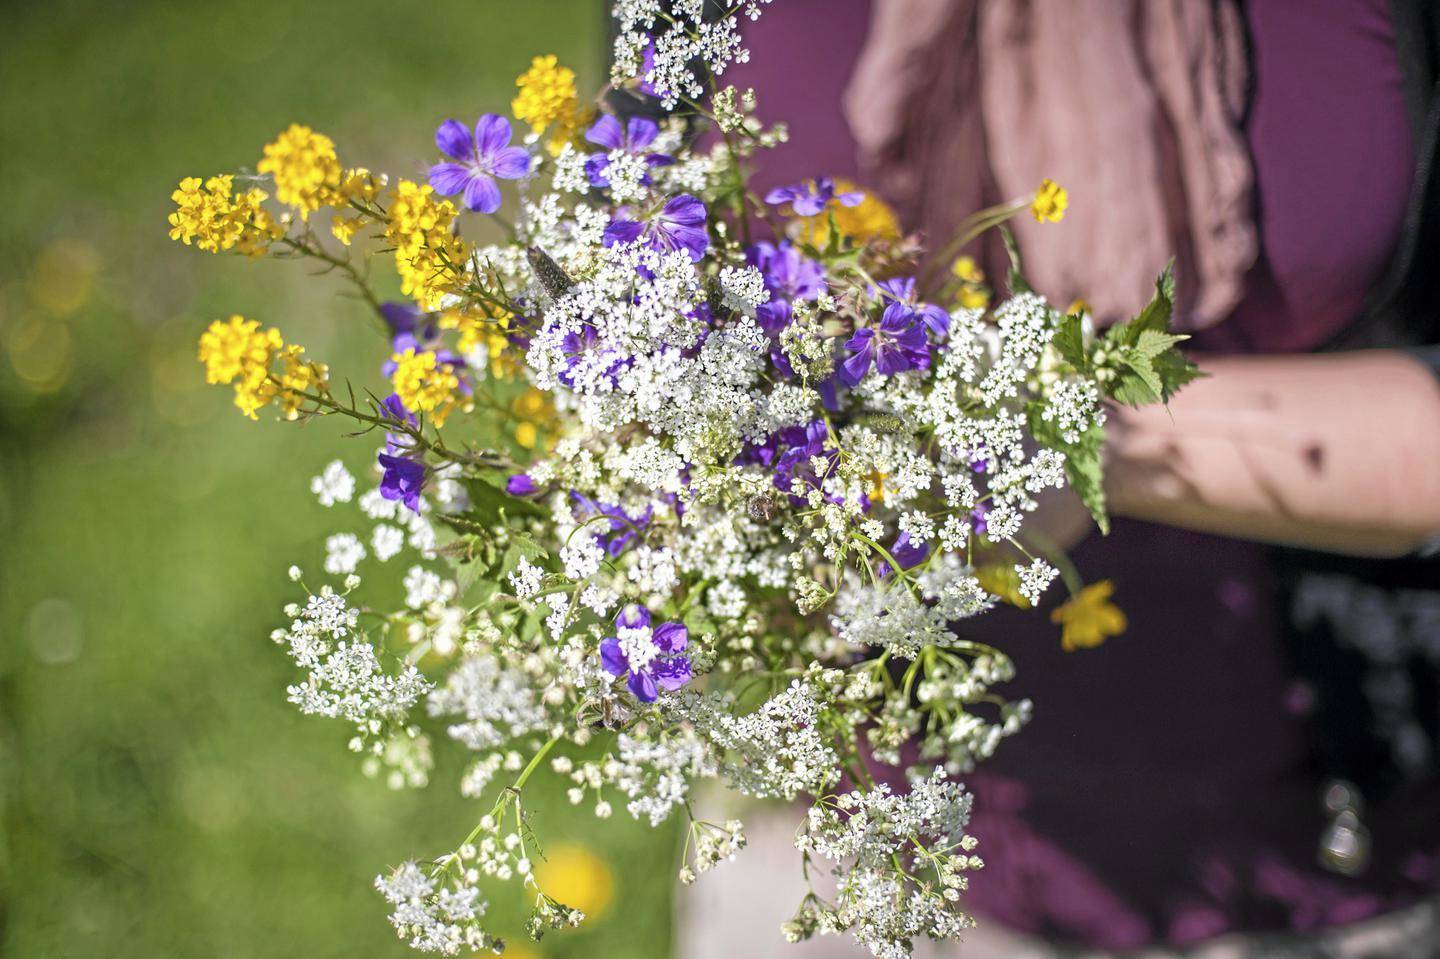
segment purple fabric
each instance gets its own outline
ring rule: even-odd
[[[1308,929],[1357,920],[1413,901],[1440,886],[1440,823],[1433,795],[1371,806],[1363,817],[1374,838],[1373,864],[1361,878],[1347,879],[1316,866],[1317,843],[1323,827],[1319,779],[1305,767],[1304,714],[1313,699],[1289,675],[1275,614],[1275,588],[1264,548],[1250,544],[1120,519],[1109,538],[1091,537],[1073,556],[1089,579],[1112,578],[1130,629],[1097,649],[1066,654],[1046,614],[1002,609],[972,626],[1015,657],[1019,676],[1006,692],[1036,700],[1033,724],[968,779],[978,796],[973,828],[987,867],[972,880],[968,901],[976,910],[1024,931],[1101,948],[1123,949],[1158,941],[1185,944],[1238,930]],[[1414,162],[1386,0],[1257,0],[1246,5],[1256,80],[1247,131],[1256,167],[1262,255],[1237,314],[1197,337],[1194,346],[1219,353],[1314,350],[1354,319],[1398,238]],[[856,153],[838,105],[869,17],[866,0],[789,0],[772,6],[746,37],[755,55],[734,81],[760,89],[762,117],[793,119],[791,147],[766,160],[761,185],[783,184],[820,173],[854,177]],[[790,45],[795,35],[807,36],[806,62],[834,64],[795,81]]]

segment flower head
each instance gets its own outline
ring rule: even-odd
[[[429,169],[429,182],[440,196],[449,196],[462,193],[467,209],[488,214],[496,212],[503,201],[496,179],[518,179],[529,173],[530,155],[524,148],[510,146],[512,131],[508,120],[498,114],[485,114],[476,122],[473,133],[456,120],[446,119],[436,131],[436,144],[440,151],[454,161],[437,164]]]
[[[263,255],[271,242],[283,235],[284,231],[261,205],[269,195],[256,187],[240,195],[233,195],[233,177],[225,174],[202,181],[196,177],[185,178],[171,195],[177,209],[168,216],[170,238],[212,253],[234,249],[253,257]]]
[[[577,91],[574,71],[559,65],[555,55],[533,57],[530,68],[515,80],[519,91],[512,103],[512,112],[518,120],[528,123],[537,134],[550,124],[565,119],[576,113]]]
[[[603,187],[611,184],[606,174],[612,164],[612,154],[618,153],[642,157],[646,167],[670,166],[674,161],[668,154],[645,151],[658,137],[659,127],[653,120],[643,117],[631,117],[622,125],[616,117],[607,114],[600,117],[584,136],[587,141],[603,148],[603,152],[590,153],[585,164],[586,175],[592,185]],[[651,178],[645,173],[641,182],[648,184]]]
[[[690,659],[681,652],[688,646],[688,629],[680,622],[666,622],[652,628],[650,611],[644,606],[630,605],[623,608],[615,619],[616,635],[603,640],[599,648],[602,666],[615,677],[625,676],[628,688],[639,701],[648,703],[656,700],[660,689],[674,691],[686,685],[692,677]]]
[[[1032,214],[1037,222],[1059,222],[1063,217],[1068,205],[1068,192],[1052,180],[1047,178],[1042,181],[1030,206]]]
[[[432,350],[417,352],[413,347],[393,356],[392,361],[395,365],[392,377],[392,385],[396,395],[406,409],[419,413],[428,413],[436,426],[441,426],[456,404],[456,395],[461,385],[453,363],[446,362]]]
[[[1082,588],[1080,592],[1051,612],[1051,621],[1062,626],[1062,646],[1066,651],[1099,646],[1110,636],[1122,634],[1128,626],[1127,618],[1121,609],[1111,601],[1115,585],[1107,579]]]
[[[929,349],[925,326],[916,320],[915,312],[897,303],[891,303],[886,309],[878,326],[859,328],[845,345],[852,354],[840,363],[837,373],[838,378],[848,386],[856,386],[868,374],[872,366],[882,375],[890,376],[903,371],[924,368],[929,364]]]
[[[705,227],[707,214],[705,204],[694,196],[683,194],[669,200],[659,213],[645,221],[637,221],[622,217],[612,220],[603,233],[605,245],[610,246],[642,239],[651,247],[661,252],[684,250],[693,262],[699,262],[709,247],[709,237]]]
[[[949,331],[950,315],[942,308],[934,304],[919,302],[916,290],[916,282],[914,278],[905,277],[886,280],[879,283],[876,293],[883,303],[887,304],[887,312],[893,307],[898,315],[903,315],[908,318],[919,317],[936,336],[943,336]]]
[[[420,511],[419,500],[425,481],[427,471],[423,463],[409,457],[393,455],[382,451],[378,456],[379,463],[383,470],[380,491],[383,498],[392,501],[398,501],[418,515]]]
[[[320,207],[333,205],[343,199],[340,189],[343,171],[330,138],[301,124],[293,124],[263,149],[264,156],[257,166],[257,172],[273,174],[277,197],[281,202],[297,208],[303,220]]]
[[[789,302],[814,300],[826,291],[824,268],[821,264],[805,256],[791,242],[783,241],[777,245],[759,241],[746,250],[746,261],[759,269],[764,278],[765,286],[775,298]]]

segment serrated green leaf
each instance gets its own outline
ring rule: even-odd
[[[1135,351],[1153,361],[1162,354],[1172,349],[1178,344],[1188,339],[1187,335],[1173,334],[1150,329],[1146,329],[1141,332],[1134,346]]]
[[[1162,398],[1166,403],[1183,385],[1207,375],[1177,350],[1171,350],[1154,359],[1153,365],[1162,385]]]
[[[1069,485],[1089,510],[1102,533],[1109,534],[1109,525],[1103,481],[1103,467],[1102,458],[1106,435],[1103,425],[1093,424],[1073,443],[1064,442],[1056,422],[1042,419],[1043,404],[1037,403],[1031,406],[1028,412],[1030,432],[1039,443],[1062,452],[1066,455],[1065,470]]]
[[[1058,351],[1065,360],[1077,369],[1088,369],[1089,362],[1084,345],[1083,318],[1078,314],[1069,314],[1062,317],[1052,341]]]

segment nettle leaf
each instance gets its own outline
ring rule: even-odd
[[[1134,348],[1137,352],[1153,360],[1188,339],[1187,335],[1166,333],[1146,328],[1139,336]]]
[[[1153,365],[1162,383],[1162,398],[1166,403],[1174,393],[1186,384],[1207,375],[1177,350],[1171,350],[1154,359]]]
[[[1066,314],[1060,321],[1052,342],[1063,358],[1078,370],[1087,370],[1090,364],[1084,344],[1083,317],[1079,314]]]
[[[1169,332],[1174,310],[1175,285],[1172,260],[1157,278],[1155,294],[1139,315],[1129,322],[1112,327],[1105,335],[1104,346],[1121,364],[1114,379],[1107,387],[1107,394],[1118,402],[1135,406],[1167,401],[1181,386],[1203,375],[1176,347],[1189,336]]]
[[[1103,425],[1093,424],[1073,443],[1065,442],[1055,422],[1042,419],[1043,403],[1030,405],[1028,416],[1030,430],[1037,442],[1064,453],[1067,482],[1088,509],[1102,533],[1108,534],[1110,528],[1103,482],[1103,455],[1106,433]]]

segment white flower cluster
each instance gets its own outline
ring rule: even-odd
[[[682,98],[700,99],[705,91],[701,78],[692,68],[697,60],[711,73],[719,77],[731,63],[748,63],[750,53],[742,46],[737,18],[733,15],[709,22],[705,15],[705,0],[681,0],[671,3],[660,0],[616,0],[613,16],[618,22],[618,35],[615,43],[613,75],[617,83],[637,77],[651,87],[662,100],[666,109],[674,109]],[[742,12],[752,20],[759,16],[760,8],[771,0],[745,0]]]

